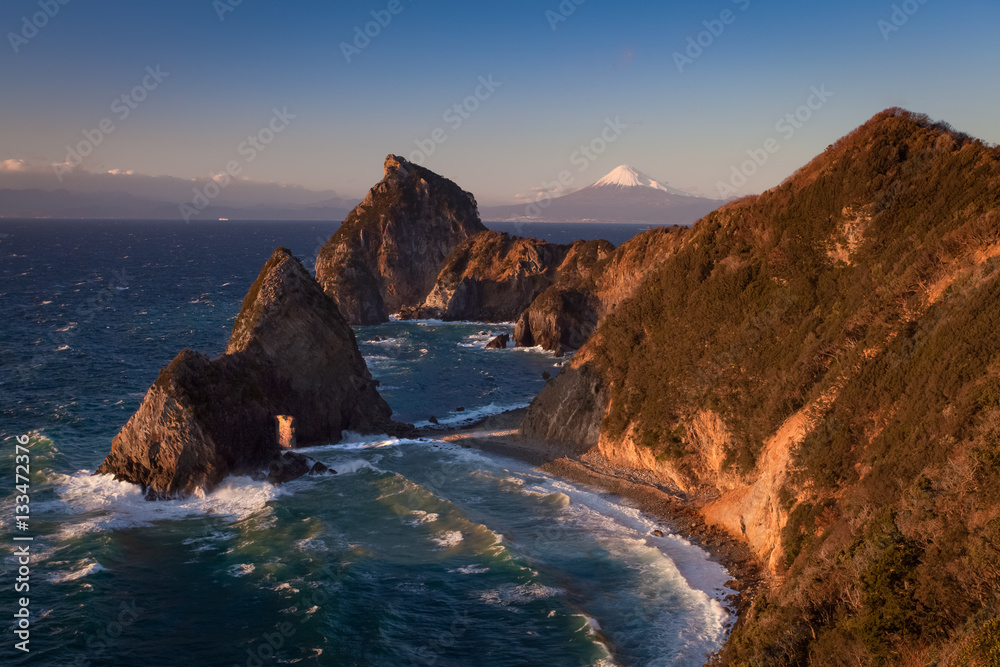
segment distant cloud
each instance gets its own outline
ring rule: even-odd
[[[0,171],[5,172],[21,172],[28,171],[31,167],[26,161],[18,159],[8,159],[6,160],[0,161]]]
[[[131,170],[111,169],[106,172],[107,174],[114,175],[125,175],[130,176],[135,175],[135,171]]]
[[[561,197],[570,194],[576,190],[575,188],[567,188],[561,187],[557,182],[549,186],[538,186],[534,187],[527,193],[519,193],[514,195],[514,199],[519,202],[534,202],[546,199]]]

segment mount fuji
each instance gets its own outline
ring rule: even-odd
[[[690,225],[725,202],[699,197],[672,187],[629,166],[623,165],[616,168],[592,185],[565,196],[526,204],[481,208],[482,220],[525,222],[554,222],[573,223],[580,222],[627,223],[657,225]]]

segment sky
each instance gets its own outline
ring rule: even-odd
[[[344,1],[314,0],[4,0],[0,13],[0,188],[11,175],[33,173],[51,188],[63,187],[70,170],[113,174],[121,185],[142,177],[209,178],[232,167],[236,178],[316,190],[318,198],[359,198],[381,178],[384,156],[394,152],[453,179],[487,205],[529,200],[546,190],[565,192],[591,184],[620,164],[628,164],[672,186],[712,197],[760,192],[778,184],[833,142],[888,106],[901,106],[930,116],[991,143],[1000,143],[1000,6],[995,0],[839,0],[720,0],[693,2],[611,2],[607,0],[557,0],[488,2],[411,0]],[[744,164],[771,139],[772,150],[756,166]],[[554,187],[563,170],[572,172],[572,182]]]

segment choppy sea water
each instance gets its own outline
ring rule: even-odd
[[[725,571],[679,536],[651,537],[656,522],[622,502],[540,473],[526,464],[436,441],[355,436],[308,452],[340,472],[333,477],[305,478],[281,488],[236,477],[205,498],[147,504],[135,487],[91,474],[161,368],[184,347],[220,354],[246,291],[274,247],[283,244],[305,260],[333,230],[318,224],[256,223],[194,226],[158,223],[2,223],[0,227],[0,301],[5,311],[0,327],[0,430],[5,554],[13,544],[15,435],[29,434],[31,455],[31,575],[31,655],[15,651],[9,630],[0,646],[0,664],[91,665],[698,665],[723,642],[732,616],[723,606]],[[446,424],[528,403],[560,361],[538,350],[485,351],[487,338],[510,326],[416,322],[357,328],[361,350],[399,419],[419,423],[433,416]],[[11,619],[18,564],[8,556],[0,566],[0,610]]]

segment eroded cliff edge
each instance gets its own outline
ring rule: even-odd
[[[246,296],[225,353],[215,359],[184,349],[159,375],[136,412],[113,441],[110,453],[97,472],[143,486],[151,498],[171,498],[214,489],[227,475],[258,475],[277,465],[273,478],[287,477],[289,457],[283,458],[276,431],[276,418],[280,415],[294,418],[297,445],[304,446],[339,441],[345,429],[365,433],[399,432],[406,428],[391,421],[391,409],[379,394],[359,350],[353,333],[336,306],[288,249],[276,249]],[[301,469],[302,460],[290,459]]]

